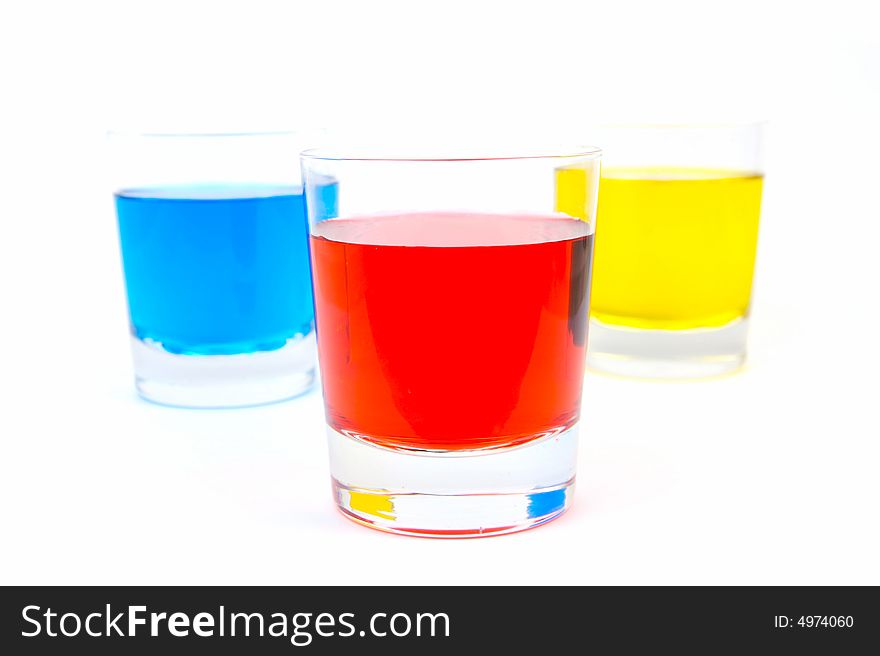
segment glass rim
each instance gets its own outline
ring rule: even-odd
[[[310,148],[301,152],[300,157],[304,160],[380,162],[418,163],[514,161],[529,160],[573,159],[578,158],[598,159],[603,152],[599,147],[578,145],[564,148],[540,148],[519,152],[514,150],[474,155],[455,153],[455,148],[448,154],[425,149],[425,154],[410,153],[391,150],[383,153],[381,147],[371,148],[344,148],[330,147]]]

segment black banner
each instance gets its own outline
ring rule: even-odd
[[[3,588],[1,651],[6,654],[168,654],[229,653],[241,654],[350,653],[360,649],[381,650],[383,654],[471,654],[484,650],[493,656],[506,649],[512,653],[591,652],[598,649],[611,654],[652,651],[711,654],[723,649],[751,653],[860,653],[880,647],[880,597],[876,588],[801,587],[777,588],[734,587],[616,588],[300,587],[213,587],[191,588],[141,587]]]

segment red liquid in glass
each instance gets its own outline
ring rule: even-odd
[[[517,444],[569,427],[578,420],[585,357],[592,242],[589,224],[560,215],[532,216],[450,213],[427,213],[327,220],[317,225],[311,238],[320,361],[328,422],[333,428],[382,445],[415,449],[446,450],[475,449]]]

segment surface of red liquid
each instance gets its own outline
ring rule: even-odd
[[[331,219],[315,225],[311,238],[320,361],[328,422],[333,428],[386,446],[413,449],[444,450],[476,449],[514,445],[571,426],[579,416],[586,343],[592,240],[589,224],[560,215],[536,216],[448,213]]]

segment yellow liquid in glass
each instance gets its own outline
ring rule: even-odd
[[[601,171],[591,306],[592,317],[604,323],[633,328],[677,330],[721,326],[748,314],[757,240],[763,177],[755,173],[716,169],[664,168],[612,168]],[[557,171],[557,210],[571,214],[575,201],[584,195],[582,179],[563,170]]]

